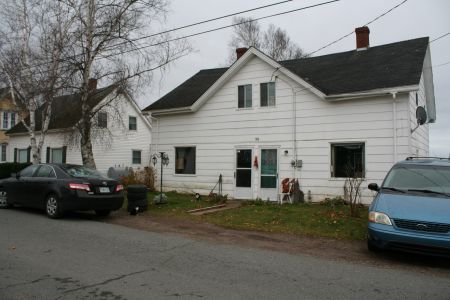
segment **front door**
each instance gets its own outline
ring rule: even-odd
[[[277,149],[261,149],[261,169],[260,184],[261,192],[260,192],[262,200],[268,200],[276,201],[277,197],[278,189],[278,153]]]
[[[239,199],[252,199],[252,149],[236,149],[236,158],[235,181],[235,191],[234,198]]]

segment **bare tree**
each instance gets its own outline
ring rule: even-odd
[[[169,35],[149,35],[153,30],[158,30],[158,26],[164,23],[169,3],[165,0],[60,0],[68,9],[76,15],[77,22],[73,29],[74,38],[73,53],[67,60],[74,68],[77,81],[77,87],[81,100],[81,119],[76,128],[80,137],[80,147],[83,164],[92,168],[96,168],[93,153],[92,147],[93,137],[93,122],[97,112],[89,104],[89,98],[93,92],[89,87],[90,78],[96,78],[108,83],[117,84],[119,90],[130,90],[145,83],[150,84],[153,70],[163,70],[172,62],[190,52],[190,47],[184,39],[168,43]],[[141,37],[147,34],[147,38]]]
[[[12,0],[0,3],[0,39],[2,43],[0,47],[0,67],[4,83],[10,87],[12,99],[29,118],[20,120],[26,129],[30,137],[30,144],[33,163],[39,163],[41,159],[41,152],[52,114],[52,102],[56,95],[63,91],[71,77],[69,69],[62,58],[67,54],[66,45],[70,44],[71,36],[69,30],[72,26],[74,20],[59,2],[48,0]]]
[[[302,57],[303,52],[299,46],[290,39],[286,31],[272,24],[270,24],[266,31],[263,31],[259,23],[250,17],[233,17],[233,24],[237,24],[233,28],[233,34],[229,43],[230,51],[229,62],[232,63],[235,59],[235,49],[241,47],[254,47],[262,51],[276,60],[284,60],[298,58]]]
[[[360,205],[361,193],[361,185],[363,181],[363,174],[357,173],[351,165],[347,165],[345,168],[345,172],[347,177],[344,184],[344,199],[349,203],[350,209],[350,215],[353,217],[359,217],[358,205]]]

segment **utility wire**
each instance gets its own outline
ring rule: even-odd
[[[103,55],[97,59],[104,59],[119,55],[161,45],[180,40],[213,32],[221,30],[239,25],[256,21],[273,17],[287,14],[291,13],[321,6],[341,1],[342,0],[331,0],[329,1],[323,2],[312,5],[306,6],[299,8],[286,11],[265,16],[250,20],[241,22],[235,24],[223,26],[179,37],[159,42],[152,44],[140,46],[125,51],[121,51],[118,53],[112,53],[108,55]],[[45,62],[26,67],[29,69],[41,66],[51,62]],[[72,56],[64,59],[75,58],[87,54],[84,52]],[[162,34],[163,33],[157,33],[150,36],[141,37],[141,39]],[[128,43],[128,41],[119,44],[111,45],[111,48],[118,46],[124,43]],[[190,27],[195,25],[190,24],[182,27]],[[208,20],[197,23],[206,23]],[[278,2],[280,4],[288,1]],[[173,31],[178,29],[174,29],[168,31]],[[240,13],[235,13],[231,15],[239,14]],[[272,6],[277,4],[275,2]],[[219,17],[214,19],[219,19]]]
[[[310,56],[338,42],[346,38],[354,33],[354,31],[352,31],[347,34],[319,48],[318,49],[307,54],[304,56]],[[391,8],[382,14],[373,19],[362,26],[366,26],[371,24],[389,13],[400,6],[407,2],[409,0],[405,0]]]
[[[246,21],[241,22],[234,24],[215,28],[208,30],[187,35],[156,43],[142,46],[127,50],[120,53],[119,54],[115,53],[108,55],[103,56],[100,58],[107,58],[121,54],[132,52],[151,47],[157,46],[171,42],[192,37],[204,34],[221,30],[239,25],[247,23],[253,22],[264,19],[282,15],[307,9],[316,7],[341,1],[342,0],[332,0],[330,1],[324,2],[291,10],[262,17]]]

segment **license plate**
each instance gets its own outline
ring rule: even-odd
[[[100,187],[99,190],[100,193],[110,193],[110,189],[107,187]]]

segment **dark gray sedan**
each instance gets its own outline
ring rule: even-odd
[[[16,205],[44,209],[48,217],[53,218],[61,217],[66,211],[85,211],[94,210],[98,216],[105,216],[109,215],[111,211],[116,210],[122,207],[124,199],[123,190],[123,186],[117,181],[106,177],[97,171],[83,166],[70,164],[36,164],[31,165],[9,178],[0,181],[0,208],[7,208]]]

